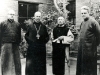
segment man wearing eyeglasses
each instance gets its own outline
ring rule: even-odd
[[[1,50],[2,50],[1,53],[1,71],[2,75],[21,75],[21,64],[20,59],[19,48],[19,44],[21,41],[21,28],[18,22],[14,21],[15,11],[14,10],[10,10],[8,13],[8,17],[6,21],[1,22],[0,27],[0,36]]]
[[[98,23],[94,18],[90,17],[90,11],[89,7],[85,6],[84,5],[81,9],[81,15],[83,19],[83,20],[80,26],[80,39],[78,51],[77,64],[77,68],[76,75],[97,75],[97,46],[99,45],[100,41],[100,27]]]

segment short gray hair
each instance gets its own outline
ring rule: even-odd
[[[65,18],[61,16],[59,18],[58,16],[58,20],[60,18],[65,20]]]
[[[90,12],[90,8],[87,6],[83,6],[82,5],[81,10],[87,10],[89,14]]]

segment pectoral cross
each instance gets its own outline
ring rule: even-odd
[[[38,34],[36,36],[38,40],[40,37],[40,35]]]

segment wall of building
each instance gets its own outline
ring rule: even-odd
[[[1,0],[0,3],[0,22],[6,19],[7,17],[8,11],[12,9],[15,10],[16,14],[15,18],[16,22],[18,18],[18,1],[14,0]]]
[[[18,20],[18,1],[28,2],[35,3],[44,3],[39,5],[39,10],[42,11],[42,8],[45,12],[48,8],[48,7],[52,6],[49,4],[53,4],[53,0],[1,0],[0,3],[0,22],[6,19],[7,15],[7,13],[10,9],[14,9],[16,12],[16,14],[15,19]],[[89,7],[90,3],[90,0],[76,0],[76,25],[78,28],[82,20],[80,12],[80,8],[84,5],[88,5]],[[92,3],[99,2],[99,0],[91,0]],[[51,6],[46,5],[48,4]]]
[[[48,0],[16,0],[19,1],[27,2],[36,3],[47,3]]]
[[[42,9],[43,8],[47,6],[47,0],[1,0],[0,3],[0,22],[6,20],[8,11],[12,9],[15,10],[16,14],[15,15],[15,20],[18,21],[18,1],[24,2],[35,3],[39,3],[39,5],[40,3],[39,8],[40,11],[42,5]]]
[[[80,29],[80,25],[83,19],[81,18],[81,13],[80,11],[82,6],[89,6],[90,7],[93,4],[95,9],[95,5],[94,4],[98,3],[98,2],[100,2],[100,0],[76,0],[76,27],[77,27],[77,29]],[[75,44],[74,44],[75,46],[74,46],[74,49],[75,47],[78,47],[77,43],[78,44],[78,42],[79,40],[76,41]],[[98,46],[98,51],[100,51],[100,46]],[[90,2],[90,1],[92,1]],[[79,38],[79,36],[78,37]],[[76,46],[77,45],[77,46]],[[99,52],[98,53],[99,53]]]
[[[76,0],[76,26],[78,29],[82,20],[80,11],[81,7],[85,5],[90,7],[91,5],[92,4],[100,2],[100,0]]]

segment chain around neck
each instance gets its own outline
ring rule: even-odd
[[[37,33],[38,35],[41,27],[41,23],[38,30],[35,24],[34,25]]]

